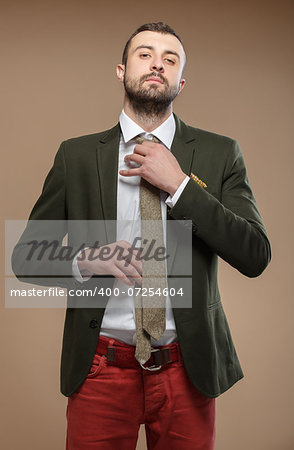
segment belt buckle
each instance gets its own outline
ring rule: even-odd
[[[157,365],[153,365],[149,367],[144,367],[144,366],[141,362],[140,365],[144,370],[154,371],[158,371],[157,370],[161,369],[162,365],[156,366]],[[152,348],[151,346],[151,353],[155,352],[159,352],[161,350],[158,348]]]

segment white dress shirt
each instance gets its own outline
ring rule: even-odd
[[[119,174],[120,170],[129,168],[137,165],[133,162],[128,164],[124,161],[124,157],[128,154],[133,153],[136,142],[134,139],[139,134],[147,139],[156,136],[166,148],[170,150],[174,137],[176,127],[174,118],[172,114],[157,128],[150,133],[145,132],[141,127],[129,118],[123,110],[120,116],[121,137],[120,135],[118,170],[117,203],[117,241],[125,240],[133,244],[135,237],[141,236],[140,209],[140,176],[125,177]],[[132,345],[136,345],[136,333],[134,297],[128,295],[127,285],[116,279],[112,288],[118,288],[120,293],[124,291],[125,293],[118,296],[110,296],[103,317],[100,334],[120,340]],[[151,345],[165,345],[177,340],[176,329],[169,295],[166,298],[166,328],[163,334],[159,340],[151,340]],[[165,239],[166,206],[173,207],[187,184],[189,178],[187,176],[174,195],[167,198],[167,192],[160,191],[161,201],[161,205],[164,233]],[[73,274],[78,281],[83,282],[86,280],[80,274],[77,265],[77,254],[73,266]]]

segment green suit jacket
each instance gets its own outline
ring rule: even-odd
[[[192,308],[177,308],[173,310],[179,342],[187,372],[195,387],[208,397],[217,397],[243,377],[220,298],[217,281],[217,261],[218,255],[247,277],[255,277],[262,273],[270,260],[270,245],[249,184],[243,159],[238,144],[230,138],[188,126],[176,116],[176,133],[171,149],[184,172],[189,175],[193,173],[206,184],[205,188],[191,178],[175,206],[167,211],[167,220],[192,220]],[[115,220],[117,208],[117,175],[120,126],[116,126],[108,131],[67,140],[61,144],[51,170],[46,178],[42,193],[31,213],[30,220]],[[94,355],[105,306],[98,308],[67,308],[65,322],[61,366],[61,392],[67,396],[72,395],[86,378]],[[42,262],[35,260],[25,261],[26,248],[30,235],[30,221],[12,255],[12,265],[16,276],[23,280],[30,275],[38,276]],[[72,262],[56,262],[54,268],[48,263],[47,273],[58,274],[58,264],[66,265]],[[67,230],[63,229],[58,230],[60,243]]]

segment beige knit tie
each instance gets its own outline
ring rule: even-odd
[[[166,286],[166,273],[165,260],[156,260],[152,257],[149,261],[144,259],[144,255],[153,240],[155,241],[152,253],[160,247],[164,247],[162,216],[161,213],[160,190],[141,177],[140,193],[141,227],[142,246],[144,249],[142,263],[142,294],[135,296],[136,334],[136,348],[135,357],[142,365],[151,357],[151,337],[158,341],[165,329],[165,296],[161,294]],[[139,143],[148,140],[140,136],[135,139]],[[154,135],[151,141],[156,142],[160,142]],[[147,295],[153,292],[158,294],[153,295]]]

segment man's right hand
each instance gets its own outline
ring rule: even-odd
[[[97,248],[89,248],[84,250],[77,259],[80,272],[86,271],[98,275],[112,275],[126,284],[131,286],[135,283],[142,284],[142,262],[136,258],[138,251],[127,241],[122,240]]]

